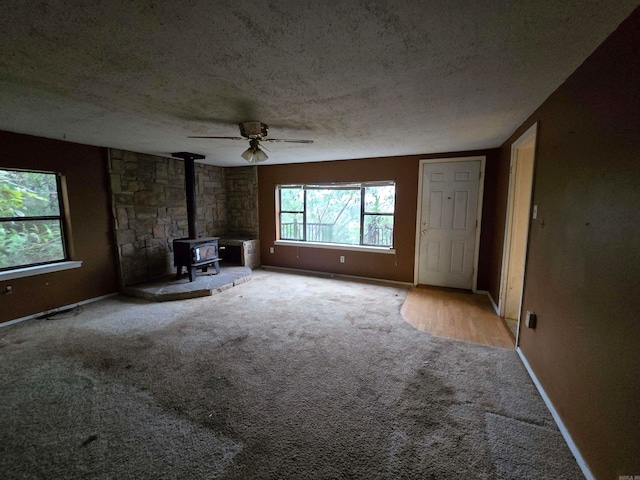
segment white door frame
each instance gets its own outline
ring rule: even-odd
[[[425,165],[435,163],[446,163],[476,161],[480,161],[480,174],[478,195],[477,218],[478,225],[476,229],[476,235],[474,251],[473,269],[472,290],[475,294],[477,291],[477,283],[478,265],[483,199],[486,156],[473,156],[469,157],[444,158],[430,159],[423,159],[419,161],[419,179],[417,205],[416,228],[415,248],[414,271],[414,286],[418,285],[419,265],[420,243],[421,231],[420,227],[422,212],[423,178]]]
[[[510,257],[514,222],[514,209],[516,189],[515,187],[516,175],[515,176],[517,158],[519,149],[533,138],[534,142],[533,160],[534,166],[534,176],[535,174],[535,164],[537,141],[537,133],[538,123],[536,122],[513,143],[511,147],[510,172],[507,209],[505,224],[505,235],[503,249],[501,278],[498,305],[498,310],[499,316],[504,318],[505,312],[505,300],[508,284],[509,261]],[[525,247],[525,267],[523,272],[523,284],[526,272],[526,257],[528,250],[528,246],[531,223],[531,204],[530,208]],[[520,304],[518,310],[518,326],[516,338],[516,347],[518,346],[522,300],[524,289],[524,283],[520,297]],[[532,197],[533,195],[533,184],[534,178],[532,175]]]

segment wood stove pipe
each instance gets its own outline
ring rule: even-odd
[[[180,158],[184,160],[185,168],[185,187],[187,207],[188,227],[188,239],[198,239],[197,217],[195,187],[195,160],[205,159],[204,155],[187,152],[177,152],[170,155],[176,158]]]

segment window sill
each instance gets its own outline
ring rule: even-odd
[[[82,267],[82,261],[65,261],[62,262],[16,269],[3,272],[0,272],[0,281],[5,281],[20,278],[55,272]]]
[[[310,242],[299,242],[287,240],[276,240],[273,245],[282,246],[290,246],[308,248],[335,249],[340,250],[387,254],[396,254],[396,249],[389,247],[377,247],[371,246],[351,245],[330,243]]]

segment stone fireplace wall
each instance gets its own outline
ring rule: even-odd
[[[258,175],[256,166],[247,166],[245,167],[231,167],[225,168],[227,191],[227,236],[237,238],[258,238]]]
[[[112,205],[118,254],[121,286],[125,286],[152,280],[174,273],[173,258],[173,239],[188,237],[188,228],[185,187],[184,164],[182,160],[111,149],[109,163]],[[225,168],[196,163],[196,187],[197,219],[199,236],[224,236],[227,231],[227,190]]]

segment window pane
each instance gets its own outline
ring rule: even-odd
[[[0,222],[0,268],[5,268],[64,260],[65,256],[61,231],[61,221],[57,220],[16,221]]]
[[[20,172],[0,170],[0,217],[58,216],[60,212],[56,178],[56,174],[32,172]]]
[[[360,189],[307,189],[307,241],[352,244],[359,244],[360,238],[360,208],[361,200]]]
[[[300,212],[304,210],[304,190],[301,188],[280,188],[280,203],[281,201],[280,210],[283,211],[291,211]]]
[[[365,187],[365,213],[394,213],[395,197],[395,185],[389,185],[387,186],[375,186]]]
[[[392,246],[393,242],[393,215],[365,215],[364,220],[364,228],[363,243],[368,245],[387,246]]]
[[[303,240],[303,214],[299,213],[294,214],[292,213],[281,213],[280,220],[280,239],[299,240]]]

